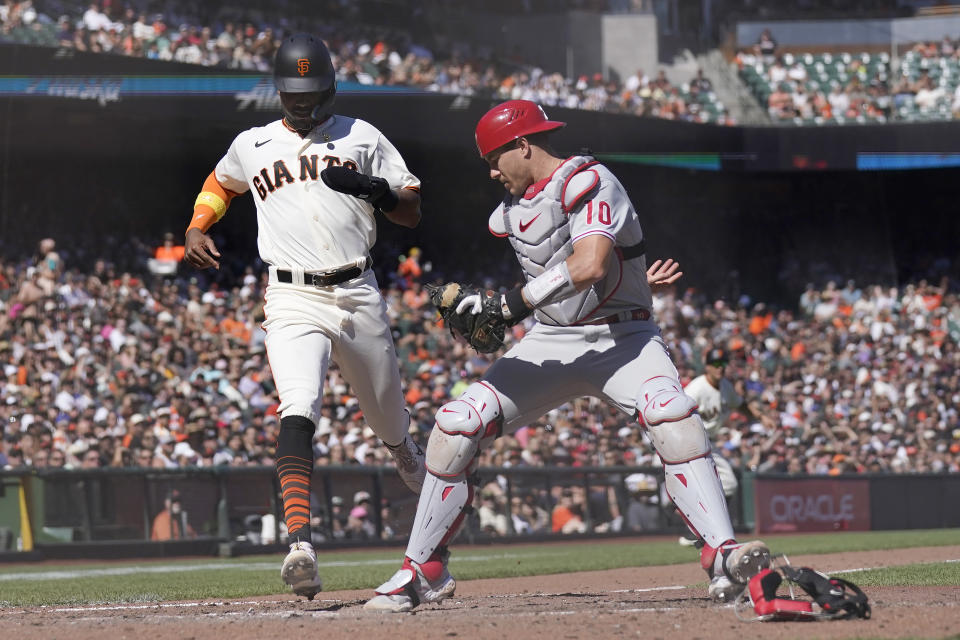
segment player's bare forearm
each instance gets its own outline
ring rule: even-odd
[[[398,196],[398,203],[392,211],[388,212],[384,212],[385,217],[395,224],[409,228],[413,228],[417,226],[421,218],[419,193],[411,189],[397,189],[393,191]]]

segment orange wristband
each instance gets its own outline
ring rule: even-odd
[[[234,194],[224,189],[216,179],[215,172],[211,172],[204,184],[203,190],[198,196],[195,202],[193,216],[186,230],[196,228],[204,233],[224,215]]]

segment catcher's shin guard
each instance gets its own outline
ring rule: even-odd
[[[658,376],[643,382],[637,402],[640,417],[648,435],[664,464],[666,490],[692,532],[714,550],[734,538],[724,494],[715,464],[711,457],[711,446],[694,400],[685,394],[678,381],[665,376]]]
[[[455,479],[440,478],[428,472],[421,492],[416,515],[411,531],[405,555],[416,563],[425,563],[437,549],[454,538],[462,525],[466,513],[472,502],[474,491],[465,474]]]
[[[678,464],[664,462],[665,484],[666,491],[683,519],[694,534],[705,542],[708,547],[717,548],[735,538],[727,509],[725,497],[712,458],[707,455]]]
[[[406,555],[415,563],[423,563],[442,545],[453,539],[462,523],[465,512],[472,502],[473,490],[469,476],[482,447],[499,435],[502,424],[500,402],[492,388],[481,382],[470,385],[458,399],[442,406],[436,415],[436,424],[430,435],[426,455],[427,474],[422,489]]]

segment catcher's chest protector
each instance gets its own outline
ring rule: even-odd
[[[530,199],[515,198],[508,194],[504,201],[492,214],[490,220],[490,230],[497,235],[508,235],[527,280],[537,277],[546,270],[567,259],[573,252],[568,216],[563,207],[564,187],[575,174],[595,163],[591,157],[576,156],[567,160],[555,171],[546,187]],[[602,281],[567,299],[540,307],[536,312],[537,319],[545,324],[562,326],[574,324],[595,309],[603,298],[599,295],[605,285]],[[568,194],[570,200],[581,194]],[[589,197],[586,191],[582,196]]]

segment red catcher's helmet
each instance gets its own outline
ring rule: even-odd
[[[524,100],[510,100],[494,107],[481,118],[476,126],[475,137],[479,154],[483,156],[504,145],[523,136],[564,127],[567,123],[549,120],[541,107],[532,101]]]

